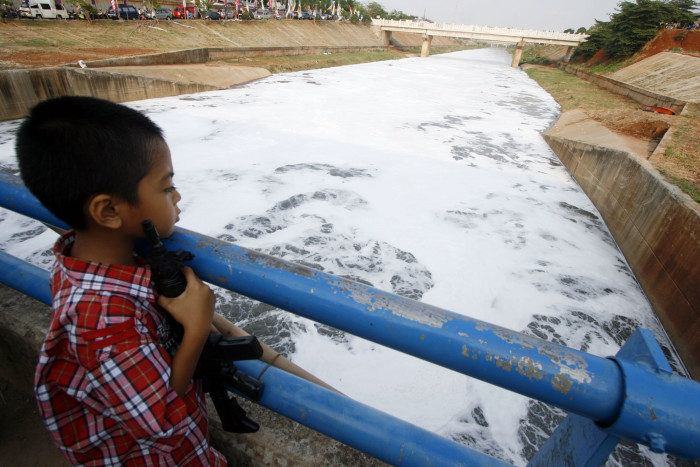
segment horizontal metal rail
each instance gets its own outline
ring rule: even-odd
[[[651,446],[654,450],[692,459],[700,458],[700,383],[646,365],[595,356],[402,297],[182,229],[177,228],[174,234],[163,241],[169,249],[183,248],[195,253],[195,258],[190,264],[202,279],[233,291],[389,347],[558,407],[596,422],[600,426],[608,426],[612,434]],[[0,205],[53,225],[63,226],[39,204],[13,176],[7,183],[0,180]],[[635,407],[628,403],[631,394],[635,394]],[[654,396],[645,401],[643,395],[646,390]],[[629,387],[632,381],[641,386]]]
[[[392,465],[420,466],[431,465],[472,465],[505,467],[509,464],[440,436],[335,392],[314,384],[261,361],[236,361],[236,366],[247,374],[258,377],[266,385],[261,398],[257,403],[265,407]],[[0,282],[36,299],[50,306],[49,272],[0,251]],[[392,444],[391,440],[402,440]]]

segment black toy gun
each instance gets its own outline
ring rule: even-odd
[[[259,359],[264,352],[256,336],[233,338],[211,333],[208,338],[197,365],[194,377],[202,379],[205,392],[209,392],[225,430],[230,432],[245,433],[257,432],[260,427],[257,423],[246,416],[246,412],[239,406],[235,398],[228,395],[227,386],[236,390],[256,401],[261,398],[264,383],[236,369],[233,360]],[[147,260],[151,268],[155,289],[161,294],[167,297],[177,297],[187,288],[187,282],[182,269],[184,262],[194,258],[193,254],[181,249],[174,252],[168,251],[161,241],[157,231],[151,220],[144,220],[141,225],[151,247]],[[167,318],[177,341],[171,344],[179,345],[184,334],[184,328],[168,313]]]

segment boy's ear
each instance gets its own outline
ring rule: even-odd
[[[120,206],[121,202],[112,196],[105,194],[98,194],[91,198],[87,207],[87,214],[92,222],[99,226],[115,230],[121,227],[123,222],[120,213]]]

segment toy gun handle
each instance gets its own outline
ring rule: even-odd
[[[182,250],[173,253],[167,251],[160,238],[156,228],[150,219],[142,222],[142,227],[145,234],[152,247],[151,251],[148,257],[148,261],[151,267],[155,288],[160,294],[170,298],[179,296],[187,288],[187,281],[181,269],[186,261],[191,260],[195,255]]]

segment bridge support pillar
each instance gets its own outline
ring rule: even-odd
[[[574,46],[569,46],[568,48],[567,46],[567,51],[565,56],[564,61],[568,63],[570,60],[574,52],[576,47]]]
[[[383,30],[382,33],[382,42],[384,46],[390,46],[391,44],[392,35],[392,31]]]
[[[513,68],[517,68],[519,66],[520,60],[523,52],[523,48],[525,43],[525,41],[523,37],[518,43],[514,52],[513,60],[511,65]]]
[[[431,42],[433,38],[433,36],[429,35],[425,34],[427,35],[423,35],[423,40],[421,52],[421,57],[428,57],[430,54],[430,50]]]

